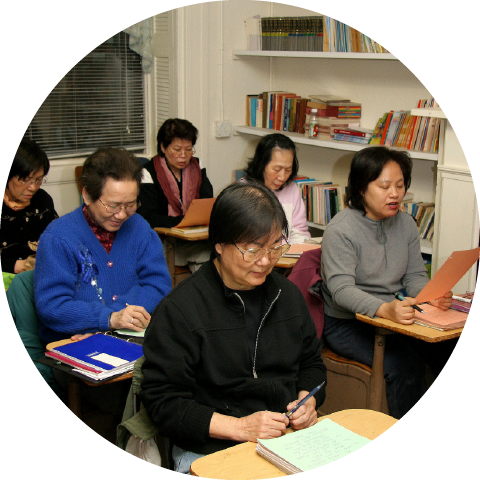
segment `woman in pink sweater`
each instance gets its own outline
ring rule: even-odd
[[[305,206],[299,189],[293,180],[298,173],[299,164],[296,153],[296,147],[292,140],[283,134],[275,133],[264,136],[257,146],[254,156],[247,164],[246,175],[247,179],[261,182],[267,187],[274,192],[285,210],[289,226],[288,243],[293,244],[304,243],[310,236],[307,224]]]

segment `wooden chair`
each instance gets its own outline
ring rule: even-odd
[[[75,167],[75,176],[77,184],[78,189],[80,194],[82,193],[82,188],[81,177],[80,179],[83,168],[83,165],[81,165]]]
[[[324,404],[319,407],[318,412],[321,416],[342,410],[349,409],[371,409],[370,400],[372,369],[366,365],[349,359],[336,354],[327,347],[324,347],[322,351],[322,357],[327,368],[327,379],[326,398]],[[384,380],[381,413],[389,414]]]

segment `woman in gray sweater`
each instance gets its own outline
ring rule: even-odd
[[[368,147],[356,153],[352,161],[347,190],[347,207],[333,218],[325,231],[322,242],[322,290],[324,301],[325,318],[324,337],[326,342],[336,353],[371,366],[373,358],[374,338],[374,327],[360,322],[355,317],[356,313],[387,318],[403,324],[413,324],[415,298],[428,281],[427,275],[421,254],[418,230],[414,219],[409,215],[398,210],[411,181],[412,161],[406,152],[394,151],[384,147]],[[391,335],[387,340],[385,354],[384,368],[389,409],[392,416],[400,418],[417,402],[426,391],[425,364],[430,364],[433,374],[438,374],[448,359],[455,344],[451,342],[433,345],[400,335]],[[451,292],[434,302],[435,306],[446,310],[451,304]],[[406,291],[406,300],[395,300],[393,293],[402,290]]]

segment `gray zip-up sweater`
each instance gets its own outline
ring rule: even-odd
[[[415,297],[428,282],[428,278],[421,254],[418,230],[415,222],[411,216],[402,212],[386,220],[376,221],[371,219],[358,210],[350,208],[346,208],[335,216],[325,230],[322,242],[321,271],[323,281],[322,290],[324,301],[324,310],[327,315],[338,318],[351,319],[355,318],[355,312],[373,317],[381,304],[394,300],[393,293],[404,288],[409,297]]]
[[[312,319],[300,290],[286,278],[276,273],[268,275],[264,284],[264,316],[258,329],[253,359],[249,347],[243,302],[237,293],[227,290],[212,261],[209,261],[164,298],[152,315],[151,322],[147,329],[143,346],[145,358],[141,399],[152,422],[158,426],[161,435],[168,437],[179,447],[198,453],[210,453],[232,446],[234,442],[209,438],[210,421],[214,412],[239,418],[263,410],[284,412],[288,403],[296,399],[300,390],[309,391],[326,380],[326,370],[321,357],[321,345]],[[326,397],[323,387],[315,396],[319,407]]]

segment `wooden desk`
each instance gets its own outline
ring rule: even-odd
[[[196,476],[226,480],[251,480],[287,476],[287,475],[255,452],[256,443],[248,442],[202,457],[193,462],[190,469],[191,474]],[[344,410],[319,418],[319,422],[327,418],[360,435],[373,440],[397,422],[395,419],[380,412],[368,410]]]
[[[374,352],[372,368],[372,376],[370,394],[370,400],[369,409],[380,411],[383,391],[384,369],[385,336],[389,334],[398,333],[416,338],[431,343],[435,343],[452,339],[458,338],[464,328],[460,328],[446,331],[442,331],[416,324],[406,325],[401,324],[388,319],[380,318],[373,318],[360,314],[356,314],[356,318],[361,321],[369,324],[375,326],[375,335]]]
[[[175,232],[170,228],[160,227],[155,227],[154,230],[159,236],[164,246],[164,249],[166,264],[172,279],[172,287],[176,286],[175,277],[175,239],[190,241],[194,242],[199,241],[208,240],[208,232],[186,234]]]
[[[90,382],[86,379],[81,379],[73,375],[68,375],[68,385],[67,389],[68,399],[68,406],[72,412],[80,418],[82,418],[81,413],[81,406],[80,383],[82,382],[87,385],[95,387],[96,386],[109,384],[130,379],[134,376],[132,371],[101,383]],[[49,351],[56,347],[73,342],[69,339],[65,339],[48,344],[45,350]]]

